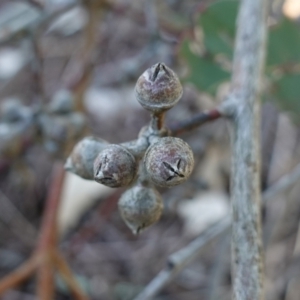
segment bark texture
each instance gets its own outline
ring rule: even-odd
[[[237,32],[234,57],[231,92],[232,105],[231,106],[233,130],[232,143],[232,180],[231,184],[232,206],[232,262],[233,300],[264,300],[263,289],[263,263],[261,230],[260,211],[261,192],[260,185],[260,103],[259,99],[263,75],[267,26],[266,21],[266,8],[267,0],[241,0],[237,24]]]

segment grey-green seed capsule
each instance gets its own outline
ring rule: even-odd
[[[155,189],[147,187],[141,186],[135,186],[124,193],[121,197],[118,205],[120,213],[124,221],[134,234],[138,234],[148,227],[155,223],[160,218],[163,208],[163,204],[162,199],[160,195]]]
[[[157,113],[165,111],[173,107],[180,99],[182,95],[182,87],[178,78],[174,71],[162,63],[157,63],[148,69],[141,75],[137,81],[135,89],[135,94],[137,99],[142,106],[146,109],[152,112]]]
[[[94,180],[100,183],[110,187],[122,187],[127,186],[132,183],[136,176],[137,170],[137,163],[133,155],[125,148],[119,145],[114,144],[109,146],[99,153],[94,163]]]
[[[149,177],[153,183],[159,186],[165,187],[169,187],[177,185],[187,180],[191,173],[193,169],[194,165],[194,159],[192,151],[189,145],[180,138],[169,137],[165,137],[160,139],[155,143],[149,147],[145,155],[144,160],[146,171]]]
[[[71,154],[68,158],[65,165],[65,169],[85,179],[94,180],[94,172],[93,168],[94,164],[94,161],[98,155],[104,148],[108,146],[108,143],[102,139],[90,136],[83,139],[76,144]]]

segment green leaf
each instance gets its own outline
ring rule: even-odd
[[[226,55],[231,58],[232,57],[234,40],[235,32],[235,26],[237,14],[238,6],[238,1],[223,1],[221,2],[217,2],[208,7],[204,13],[200,15],[199,24],[202,28],[204,33],[204,43],[207,50],[211,53],[215,55],[222,53]]]
[[[231,60],[232,58],[234,43],[236,21],[239,1],[220,1],[212,4],[201,14],[198,21],[198,25],[202,28],[204,36],[204,44],[206,51],[206,56],[201,56],[196,54],[190,49],[188,40],[183,41],[180,53],[187,63],[189,71],[186,81],[194,84],[199,90],[214,94],[219,84],[224,81],[229,79],[230,73],[222,69],[220,62],[215,59],[217,55],[222,54]],[[274,87],[273,94],[273,98],[278,100],[282,108],[300,114],[300,72],[293,75],[287,75],[287,71],[296,71],[295,65],[300,64],[300,29],[298,24],[284,17],[281,22],[270,30],[268,46],[267,67],[267,75]],[[281,67],[282,78],[277,80],[278,72],[273,71]],[[287,68],[290,66],[294,68]]]
[[[224,81],[229,79],[229,73],[221,68],[218,64],[213,61],[204,58],[192,52],[189,46],[189,42],[187,40],[182,43],[181,52],[180,50],[182,56],[187,63],[189,68],[189,76],[184,80],[193,84],[200,90],[205,91],[212,94],[215,94],[217,88],[220,83]]]
[[[293,65],[296,63],[300,63],[300,29],[298,25],[294,22],[286,18],[284,18],[279,24],[270,31],[268,45],[268,49],[267,64],[272,66],[276,65],[289,64]]]
[[[295,74],[293,75],[288,75],[283,77],[275,83],[275,97],[279,100],[279,104],[281,105],[283,109],[290,111],[299,116],[300,112],[300,74]]]

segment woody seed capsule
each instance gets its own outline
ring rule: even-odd
[[[153,183],[159,186],[165,187],[169,187],[177,185],[187,180],[191,173],[193,169],[194,165],[194,159],[192,151],[188,144],[179,138],[170,137],[161,138],[148,148],[147,152],[145,153],[144,162],[147,174]]]
[[[83,139],[77,143],[73,149],[71,154],[68,158],[65,165],[65,169],[85,179],[93,180],[94,178],[93,164],[95,159],[101,150],[108,146],[108,143],[102,139],[91,136]]]
[[[122,187],[127,186],[135,179],[137,171],[137,163],[134,157],[127,149],[120,145],[112,144],[99,153],[94,163],[94,180],[100,183],[110,187]]]
[[[174,71],[168,67],[163,63],[157,63],[145,71],[139,78],[136,84],[135,90],[135,94],[137,99],[142,106],[146,109],[154,113],[158,113],[163,112],[173,107],[180,99],[182,95],[182,87],[178,78]]]
[[[134,234],[138,234],[146,228],[153,224],[160,218],[163,208],[163,204],[162,199],[160,195],[155,189],[147,187],[141,186],[135,186],[124,193],[121,197],[118,204],[119,210],[122,217],[124,221]]]

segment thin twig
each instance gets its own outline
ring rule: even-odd
[[[85,29],[84,35],[85,37],[82,49],[71,58],[66,67],[62,76],[63,86],[73,92],[75,96],[76,106],[77,110],[83,110],[83,106],[82,102],[83,96],[90,81],[94,70],[95,48],[97,41],[97,26],[107,4],[104,0],[100,1],[85,1],[85,6],[87,11],[89,15],[89,21]]]
[[[171,255],[167,260],[166,266],[145,288],[134,300],[147,300],[151,299],[161,291],[163,287],[169,283],[174,277],[199,255],[202,248],[209,242],[220,234],[224,233],[230,226],[230,217],[220,221],[213,225],[187,246]],[[267,202],[278,194],[283,193],[300,180],[300,164],[298,164],[291,172],[281,178],[263,193],[262,198],[263,203]]]
[[[62,163],[56,163],[53,169],[52,180],[46,202],[45,214],[43,217],[42,227],[40,233],[39,249],[49,249],[49,246],[55,247],[57,243],[57,214],[59,209],[61,193],[63,185],[65,173]]]
[[[218,235],[224,231],[225,230],[223,229],[228,227],[230,223],[230,219],[229,217],[222,220],[209,228],[202,234],[201,233],[201,238],[198,238],[193,241],[187,246],[173,254],[169,257],[168,262],[169,267],[178,269],[179,267],[182,268],[182,263],[187,264],[193,260],[199,254],[196,252],[206,244],[208,240],[210,240]]]
[[[45,99],[44,87],[43,80],[43,57],[40,46],[39,41],[38,30],[36,33],[32,32],[30,40],[33,56],[31,63],[31,68],[33,77],[34,87],[35,96],[36,96],[41,104],[44,103]]]
[[[230,222],[230,217],[216,223],[206,230],[197,238],[185,247],[176,252],[169,256],[165,269],[162,270],[145,288],[134,300],[147,300],[151,299],[167,284],[181,271],[192,261],[199,255],[199,252],[206,243],[211,240],[225,231],[223,230],[229,228]]]
[[[61,254],[56,251],[54,255],[55,263],[56,261],[56,266],[58,270],[62,276],[68,286],[76,299],[81,300],[86,300],[88,299],[84,293],[80,289],[76,279],[73,274],[65,260],[62,258]]]
[[[9,41],[15,38],[19,38],[27,35],[31,32],[37,30],[41,32],[47,28],[51,22],[63,14],[67,12],[78,5],[76,1],[75,3],[68,4],[59,10],[52,12],[40,12],[40,16],[30,22],[25,23],[21,26],[16,26],[15,24],[18,20],[19,16],[17,16],[12,20],[10,20],[0,27],[1,32],[0,41],[0,45],[3,45]]]
[[[37,251],[40,252],[43,258],[43,263],[39,266],[38,271],[38,276],[37,295],[39,299],[48,300],[52,300],[54,296],[54,270],[52,260],[52,254],[54,250],[57,246],[57,217],[59,208],[61,193],[63,185],[65,172],[62,163],[56,163],[53,168],[51,184],[49,188],[49,192],[46,201],[46,206],[41,229],[40,234],[40,238],[38,246]]]
[[[267,202],[272,199],[276,196],[284,191],[285,191],[299,181],[300,175],[300,164],[298,164],[291,172],[283,176],[274,184],[263,193],[263,202]]]
[[[152,36],[155,36],[157,34],[158,28],[158,21],[156,7],[156,0],[144,0],[144,8],[146,23],[148,31]]]
[[[53,264],[47,254],[45,252],[43,259],[43,263],[38,266],[37,275],[37,295],[38,299],[47,300],[53,300],[55,295],[54,272]]]
[[[12,288],[20,284],[26,280],[30,276],[33,274],[39,262],[39,257],[37,256],[33,256],[32,258],[28,260],[24,263],[17,269],[7,276],[0,281],[0,296],[2,296],[7,290]]]
[[[179,122],[179,123],[172,126],[170,126],[171,134],[173,136],[175,136],[181,134],[186,131],[189,131],[198,127],[210,121],[216,120],[217,119],[223,116],[223,115],[218,108],[208,111],[202,112],[192,117],[187,120]]]
[[[1,280],[0,281],[0,295],[2,295],[5,291],[14,287],[24,281],[36,271],[38,276],[37,293],[38,299],[46,300],[50,300],[54,299],[55,292],[54,279],[54,272],[56,267],[66,280],[66,281],[74,295],[79,300],[88,300],[81,291],[67,264],[60,254],[57,251],[57,218],[63,184],[63,181],[65,172],[62,163],[56,163],[53,168],[52,179],[47,198],[45,212],[43,218],[39,241],[36,250],[31,258],[15,271]]]

